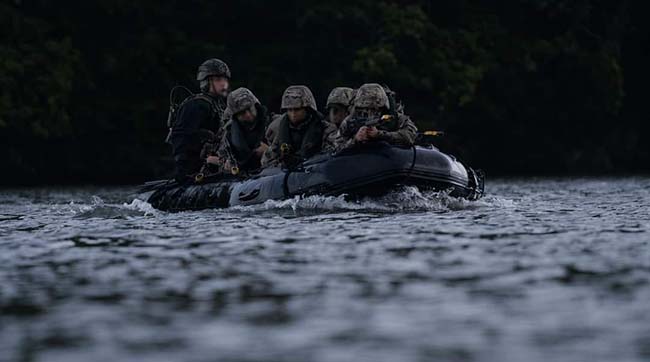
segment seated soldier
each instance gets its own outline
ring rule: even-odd
[[[327,112],[325,120],[337,128],[338,128],[340,124],[349,114],[350,103],[352,99],[354,90],[352,88],[344,87],[335,87],[330,93],[327,98],[326,107]],[[267,129],[266,136],[268,143],[271,144],[277,132],[280,120],[282,115],[274,115],[272,122]]]
[[[405,146],[413,146],[417,135],[417,127],[394,103],[391,110],[391,103],[385,89],[381,85],[374,83],[363,84],[357,91],[353,100],[351,113],[340,125],[335,144],[336,152],[353,146],[370,142],[384,141],[394,145]]]
[[[308,158],[314,156],[323,150],[332,149],[332,138],[337,129],[325,121],[323,115],[318,112],[315,100],[311,91],[305,86],[295,85],[287,88],[283,94],[281,108],[285,113],[268,127],[276,129],[272,142],[262,159],[262,167],[278,167],[293,168]]]
[[[326,107],[328,114],[328,121],[338,128],[343,120],[349,115],[349,108],[351,104],[352,97],[354,92],[352,88],[344,87],[335,87],[330,93],[327,99]]]
[[[231,116],[224,127],[218,149],[214,154],[207,157],[206,161],[212,174],[221,173],[237,175],[246,177],[260,169],[261,165],[261,159],[268,146],[265,142],[265,129],[270,120],[267,110],[250,90],[246,88],[238,88],[228,95],[226,113]]]

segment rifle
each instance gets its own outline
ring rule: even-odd
[[[283,164],[289,168],[293,168],[294,166],[298,164],[302,161],[299,156],[295,154],[293,148],[290,144],[286,143],[282,143],[280,146],[280,152],[279,159]]]
[[[358,132],[360,128],[364,127],[377,127],[389,122],[395,119],[393,115],[386,114],[379,117],[369,118],[366,117],[352,118],[347,121],[346,132],[350,137]]]
[[[240,172],[240,168],[239,168],[237,159],[234,156],[231,147],[230,143],[226,138],[225,141],[224,149],[227,158],[227,162],[230,163],[230,171],[233,176],[237,176]]]
[[[232,152],[230,144],[226,139],[226,143],[224,146],[224,150],[226,154],[226,159],[231,165],[230,169],[230,173],[236,177],[240,172],[237,161]],[[219,173],[219,172],[212,170],[213,165],[205,161],[199,172],[195,175],[194,180],[196,183],[200,183],[204,181],[205,177]],[[209,142],[204,145],[204,148],[201,153],[201,157],[205,159],[209,156],[218,154],[220,143],[216,142],[211,143]],[[216,137],[213,137],[213,140],[216,140]]]

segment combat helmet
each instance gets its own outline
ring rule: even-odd
[[[229,94],[227,98],[227,107],[225,113],[229,115],[234,115],[249,109],[255,105],[260,103],[257,97],[248,89],[248,88],[242,87],[236,89]]]
[[[281,107],[283,111],[290,108],[310,108],[314,111],[318,111],[315,99],[310,89],[303,85],[294,85],[288,87],[284,92],[282,98]]]
[[[348,87],[335,87],[330,93],[327,99],[326,108],[330,108],[333,104],[338,104],[342,105],[346,107],[349,106],[352,99],[353,93],[353,89]]]
[[[355,107],[360,108],[383,108],[390,109],[390,103],[386,92],[382,86],[376,83],[366,83],[357,90],[355,94],[353,103]]]
[[[231,73],[229,68],[227,64],[223,61],[219,59],[214,58],[204,61],[199,67],[197,73],[197,79],[200,83],[200,87],[203,92],[207,92],[209,89],[209,78],[214,76],[219,77],[231,78]]]

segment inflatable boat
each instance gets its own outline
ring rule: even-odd
[[[281,200],[298,196],[321,195],[346,195],[350,197],[372,196],[386,194],[399,186],[408,185],[416,186],[421,190],[432,190],[447,191],[452,196],[475,200],[484,194],[484,174],[465,166],[452,156],[442,153],[433,146],[402,148],[381,143],[366,147],[347,150],[337,154],[320,154],[306,161],[297,168],[291,170],[276,168],[265,169],[259,175],[243,180],[229,176],[206,180],[199,184],[179,184],[174,181],[155,181],[144,185],[141,191],[147,193],[146,199],[156,209],[167,211],[195,210],[259,204],[269,200]]]

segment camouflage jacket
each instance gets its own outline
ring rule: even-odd
[[[402,146],[412,146],[416,140],[417,134],[417,127],[408,116],[402,114],[398,114],[396,123],[385,127],[383,126],[377,127],[379,131],[376,141],[383,141],[393,145]],[[338,152],[359,144],[355,139],[356,131],[350,129],[349,124],[350,116],[348,116],[341,124],[335,137],[334,146],[334,150]]]
[[[204,160],[208,156],[216,156],[220,158],[221,163],[207,165],[209,174],[223,173],[224,174],[233,174],[233,167],[237,169],[237,173],[241,172],[240,176],[246,176],[257,171],[260,167],[260,157],[256,156],[255,151],[262,143],[266,143],[265,134],[265,129],[269,122],[269,116],[265,107],[257,104],[258,115],[254,127],[247,129],[241,126],[238,122],[231,118],[222,129],[218,137],[213,137],[213,142],[208,144],[207,149],[204,150]]]
[[[308,158],[321,152],[333,150],[333,144],[336,133],[336,127],[321,118],[323,117],[314,113],[310,115],[311,119],[296,127],[291,125],[286,114],[274,120],[268,128],[266,133],[267,138],[270,142],[269,147],[262,158],[262,167],[286,167],[291,168]]]
[[[280,123],[283,117],[283,114],[273,114],[272,117],[271,122],[268,126],[265,133],[265,137],[268,145],[272,144],[278,132]]]

